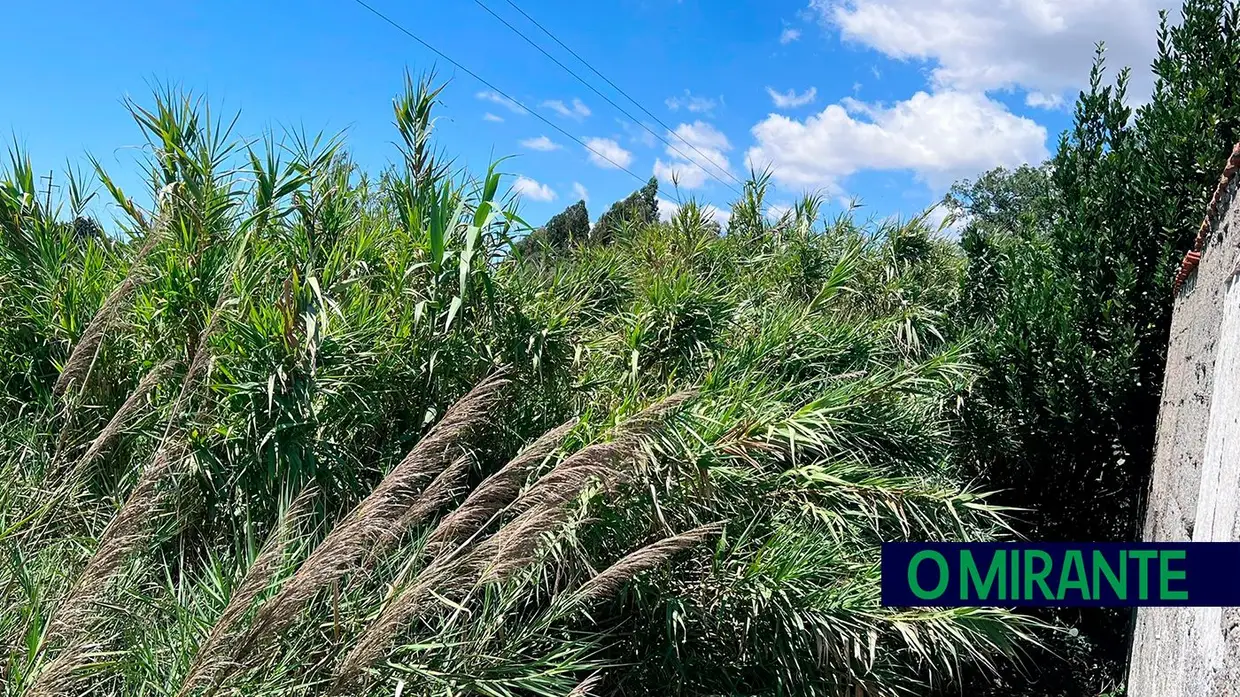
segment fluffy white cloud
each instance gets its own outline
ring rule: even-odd
[[[595,137],[585,139],[589,160],[597,166],[605,168],[624,168],[631,164],[633,157],[632,153],[621,146],[614,139]]]
[[[557,195],[550,187],[525,176],[519,176],[512,187],[513,191],[533,201],[548,202],[555,199]]]
[[[890,106],[870,104],[847,98],[802,121],[773,113],[751,129],[756,144],[747,151],[747,164],[759,170],[770,165],[773,178],[782,184],[797,187],[823,187],[838,193],[841,179],[859,170],[910,170],[934,188],[946,188],[954,180],[997,166],[1016,166],[1026,162],[1038,162],[1046,158],[1046,129],[1029,119],[1011,114],[1004,106],[977,92],[944,91],[933,94],[918,92],[909,99]]]
[[[723,176],[720,171],[730,172],[730,164],[725,152],[733,149],[726,136],[712,125],[699,120],[691,124],[681,123],[674,132],[669,132],[667,139],[671,145],[665,149],[670,161],[656,160],[652,173],[664,184],[671,184],[674,178],[679,187],[689,189],[700,187],[710,178]]]
[[[974,91],[1017,87],[1053,96],[1085,86],[1096,43],[1105,41],[1109,67],[1131,66],[1134,72],[1130,92],[1137,101],[1145,100],[1153,81],[1148,68],[1155,52],[1154,32],[1158,22],[1158,10],[1168,4],[1160,0],[812,0],[810,6],[824,23],[839,30],[844,39],[870,47],[894,59],[927,61],[933,65],[932,77],[935,87]]]
[[[685,189],[694,189],[702,186],[707,178],[706,172],[698,165],[680,161],[665,162],[657,157],[653,167],[653,175],[658,178],[664,187],[675,186]]]
[[[785,93],[781,93],[768,86],[766,90],[771,98],[776,108],[791,108],[803,106],[812,102],[816,99],[816,87],[811,87],[804,92],[799,94],[792,88]]]
[[[550,109],[563,117],[570,118],[580,121],[591,115],[591,111],[579,98],[574,98],[569,105],[560,100],[549,100],[542,102],[542,106]]]
[[[492,113],[488,112],[484,114],[483,119],[484,121],[501,123],[505,121],[503,118]]]
[[[476,93],[476,98],[482,100],[492,102],[503,106],[512,112],[519,115],[524,115],[528,113],[522,106],[498,93],[493,91],[488,90]]]
[[[726,228],[727,224],[730,219],[730,211],[724,210],[712,204],[699,204],[706,216],[718,223],[720,226]],[[660,221],[668,222],[676,212],[680,209],[681,205],[667,199],[659,198],[657,201]]]
[[[588,191],[585,186],[578,182],[573,182],[573,190],[574,198],[584,201],[588,203],[589,199]]]
[[[686,89],[683,96],[676,96],[670,97],[665,100],[665,104],[671,111],[677,111],[683,108],[693,113],[711,114],[719,102],[712,98],[692,95],[688,89]]]
[[[536,138],[531,138],[519,141],[519,144],[526,149],[545,152],[561,149],[561,145],[551,140],[548,136],[543,135]]]
[[[801,38],[801,30],[794,28],[786,28],[780,33],[779,42],[782,46],[793,42]]]
[[[1026,94],[1025,101],[1026,105],[1034,108],[1053,109],[1057,109],[1065,104],[1061,94],[1048,94],[1034,91]]]

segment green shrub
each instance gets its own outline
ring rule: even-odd
[[[1187,0],[1176,26],[1165,15],[1157,37],[1156,80],[1151,100],[1133,112],[1127,92],[1128,72],[1122,70],[1113,85],[1104,84],[1101,47],[1088,89],[1077,100],[1073,127],[1063,135],[1056,156],[1044,167],[992,172],[955,188],[949,200],[966,218],[961,244],[969,257],[959,318],[963,330],[976,332],[980,377],[963,400],[962,458],[1010,505],[1030,509],[1022,530],[1037,540],[1137,540],[1142,531],[1171,317],[1173,273],[1193,239],[1232,145],[1240,138],[1240,6],[1230,0]],[[1023,694],[1093,694],[1123,681],[1130,613],[1098,610],[1060,614],[1078,626],[1088,643],[1059,654],[1075,656],[1067,665],[1047,657]]]

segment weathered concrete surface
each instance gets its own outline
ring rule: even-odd
[[[1240,280],[1234,275],[1240,256],[1240,209],[1234,182],[1225,195],[1195,275],[1186,283],[1175,304],[1144,537],[1148,541],[1240,541]],[[1130,663],[1128,693],[1132,697],[1207,697],[1240,695],[1240,608],[1143,608],[1138,612]]]

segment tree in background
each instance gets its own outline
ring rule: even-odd
[[[542,259],[546,256],[553,256],[574,246],[586,243],[590,238],[590,229],[588,212],[583,199],[554,216],[543,226],[531,231],[524,237],[514,242],[513,251],[519,256],[532,260]]]
[[[580,199],[578,202],[570,206],[560,213],[552,217],[545,226],[547,240],[550,245],[557,249],[564,249],[574,244],[584,243],[589,238],[590,226],[589,217],[585,201]]]
[[[1044,233],[1055,213],[1051,167],[1049,163],[1039,167],[1023,166],[1015,170],[997,168],[982,175],[975,181],[962,181],[953,186],[947,197],[947,208],[965,221],[959,242],[969,261],[963,281],[966,292],[961,294],[959,311],[967,324],[973,324],[988,316],[998,306],[1008,302],[1009,284],[1004,282],[1004,276],[1011,268],[1010,260],[1005,256],[1006,249],[1012,245],[1034,244],[1037,236]]]
[[[1231,146],[1240,134],[1240,47],[1237,3],[1232,0],[1187,0],[1178,26],[1170,26],[1165,12],[1157,38],[1156,81],[1150,103],[1133,112],[1126,104],[1127,71],[1121,71],[1114,85],[1104,85],[1101,47],[1088,89],[1078,98],[1073,128],[1065,133],[1048,168],[996,171],[954,188],[947,200],[968,220],[961,241],[969,260],[964,284],[961,323],[977,332],[982,376],[964,400],[962,449],[966,458],[993,487],[1005,489],[1003,502],[1030,509],[1023,533],[1040,540],[1124,540],[1139,538],[1152,459],[1172,305],[1171,279],[1178,261],[1189,246]],[[1128,612],[1059,613],[1083,634],[1067,671],[1053,660],[1033,660],[1042,668],[1024,694],[1093,694],[1122,679],[1130,620]]]
[[[603,215],[593,228],[591,235],[592,241],[604,244],[610,243],[617,233],[639,226],[651,224],[658,221],[658,178],[652,177],[643,187],[624,199],[612,205]]]

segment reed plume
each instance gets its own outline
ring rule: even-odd
[[[568,697],[592,697],[594,691],[602,681],[602,671],[596,671],[583,680],[568,693]]]
[[[161,238],[164,228],[162,216],[157,218],[155,224],[149,231],[146,239],[135,256],[125,277],[109,294],[94,315],[71,350],[63,368],[53,387],[53,399],[59,399],[71,383],[84,377],[92,364],[97,350],[106,331],[118,314],[123,304],[142,280],[145,260]],[[169,190],[166,186],[160,197]]]
[[[550,510],[570,501],[591,481],[596,481],[608,489],[619,482],[625,469],[617,466],[621,461],[630,460],[640,455],[643,439],[662,424],[664,420],[697,394],[697,389],[688,389],[670,395],[648,406],[616,427],[611,441],[591,445],[571,455],[541,478],[527,491],[521,494],[507,510],[511,513],[520,514],[531,509]]]
[[[616,440],[589,446],[568,457],[508,506],[520,508],[520,513],[492,536],[468,549],[459,549],[453,554],[436,556],[414,579],[399,590],[342,661],[332,691],[333,695],[358,681],[364,672],[382,658],[399,632],[423,610],[432,592],[453,594],[466,590],[481,581],[495,581],[530,563],[544,535],[558,529],[567,517],[566,505],[578,496],[594,481],[613,483],[621,476],[623,463],[640,453],[640,435],[648,432],[674,409],[694,394],[686,391],[662,400],[616,429]],[[494,480],[489,492],[478,496],[478,511],[493,509],[502,492],[513,492],[516,468],[529,467],[538,452],[550,453],[574,424],[570,422],[545,434],[515,460],[527,460],[510,469],[507,465],[498,472],[509,471]],[[479,520],[472,513],[454,522]],[[430,536],[448,539],[448,534],[437,530]]]
[[[475,459],[467,454],[457,458],[434,479],[418,496],[401,517],[394,529],[396,533],[401,534],[424,520],[445,506],[464,490],[466,476]]]
[[[696,528],[687,532],[660,540],[645,546],[625,556],[589,580],[571,595],[574,603],[587,604],[613,596],[623,585],[639,574],[667,561],[677,554],[697,545],[709,537],[719,533],[724,527],[722,523],[714,523]]]
[[[446,505],[464,489],[465,478],[474,459],[471,455],[465,454],[458,457],[447,467],[442,470],[410,503],[397,522],[389,528],[371,550],[368,556],[370,560],[376,559],[398,542],[406,532]]]
[[[418,492],[442,470],[446,455],[474,429],[483,424],[500,397],[502,388],[508,384],[505,370],[500,370],[482,382],[448,409],[444,416],[435,426],[353,511],[329,533],[275,596],[261,607],[252,627],[239,644],[235,657],[238,663],[243,663],[255,649],[287,627],[317,592],[345,575],[389,534],[389,529],[405,515]]]
[[[140,409],[146,396],[171,369],[175,365],[175,361],[165,361],[151,369],[141,380],[138,385],[101,431],[91,442],[85,453],[77,461],[67,475],[67,481],[75,482],[105,450]]]
[[[293,532],[298,522],[310,509],[315,493],[313,487],[308,487],[296,497],[282,516],[277,527],[270,535],[231,596],[227,605],[200,646],[178,693],[178,697],[186,697],[198,686],[212,681],[227,668],[228,656],[223,650],[225,641],[237,633],[239,622],[260,594],[268,587],[280,568],[286,552],[296,538]]]
[[[428,538],[427,549],[432,554],[441,552],[450,546],[474,535],[484,528],[492,518],[516,498],[529,472],[558,448],[569,431],[577,425],[575,418],[545,433],[502,467],[482,481],[455,510],[442,518]]]
[[[24,693],[24,697],[75,697],[82,693],[78,687],[79,677],[76,670],[88,663],[93,652],[98,651],[99,645],[94,642],[79,641],[60,651],[59,655],[45,666],[33,683]]]
[[[199,337],[197,354],[182,382],[159,444],[150,464],[144,469],[137,484],[103,532],[98,548],[54,615],[50,625],[49,638],[64,639],[87,627],[93,604],[106,592],[110,582],[132,553],[141,547],[150,536],[150,523],[158,514],[163,497],[160,488],[164,482],[189,455],[184,439],[173,434],[173,429],[184,402],[205,365],[206,344],[219,312],[213,314],[206,331]],[[222,294],[216,308],[224,302]]]
[[[65,639],[86,628],[93,613],[93,606],[106,591],[111,580],[122,567],[132,551],[144,544],[150,533],[150,522],[157,514],[161,497],[158,486],[188,452],[180,442],[166,442],[156,452],[149,466],[145,468],[137,484],[119,511],[104,530],[99,546],[54,615],[50,625],[49,640]]]

